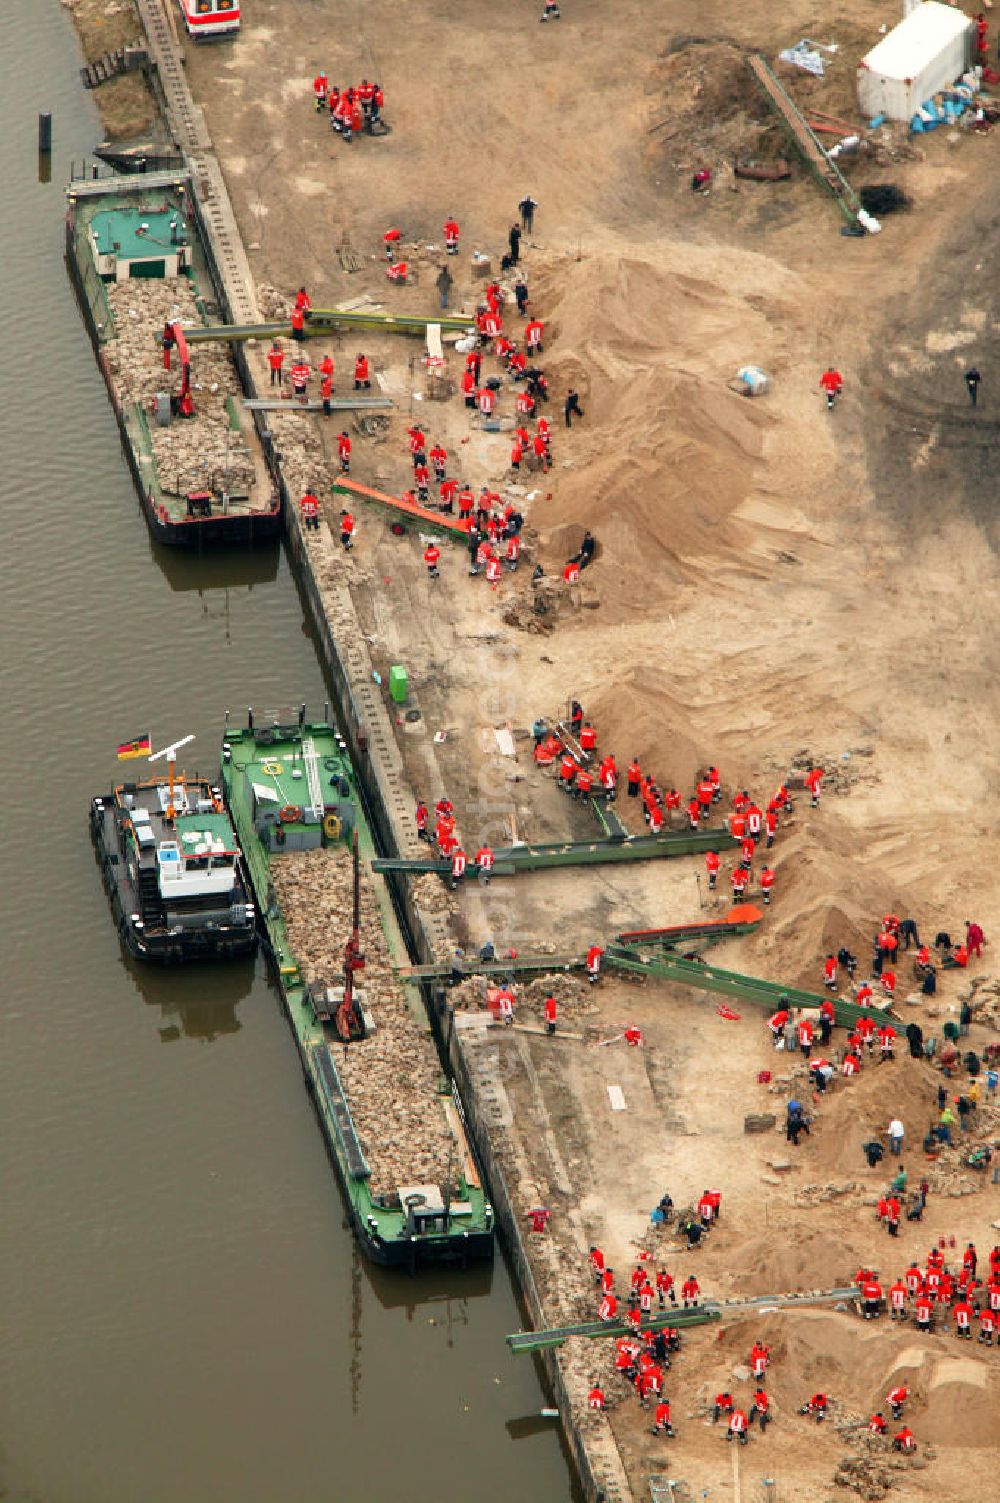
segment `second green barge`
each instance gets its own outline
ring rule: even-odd
[[[221,783],[256,898],[260,926],[302,1061],[305,1078],[344,1191],[353,1227],[364,1251],[376,1262],[410,1268],[442,1261],[466,1262],[493,1255],[495,1217],[467,1135],[459,1097],[446,1079],[419,991],[395,978],[394,963],[405,959],[405,945],[384,879],[370,873],[372,842],[344,740],[326,721],[307,722],[304,708],[297,717],[260,721],[250,714],[246,727],[225,729]]]

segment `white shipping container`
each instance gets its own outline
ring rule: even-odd
[[[857,76],[858,99],[862,113],[869,118],[881,113],[891,120],[908,121],[934,93],[955,83],[968,68],[973,24],[961,10],[935,0],[925,0],[871,50],[859,65]]]

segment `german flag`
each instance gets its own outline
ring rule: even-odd
[[[148,734],[138,737],[121,744],[117,747],[116,755],[119,760],[124,760],[147,756],[151,751],[151,736]]]

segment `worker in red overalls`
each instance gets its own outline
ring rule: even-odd
[[[832,411],[836,400],[843,388],[843,379],[840,373],[831,365],[822,375],[819,383],[825,395],[828,410]]]
[[[308,492],[300,499],[300,508],[305,530],[319,530],[319,501],[312,492]]]
[[[283,365],[285,358],[285,354],[279,342],[275,339],[267,355],[270,372],[270,386],[281,386]]]
[[[423,801],[418,801],[415,813],[415,819],[418,838],[427,841],[430,839],[428,828],[429,811],[426,805]]]
[[[341,467],[342,473],[348,474],[350,470],[350,461],[352,446],[351,440],[349,436],[346,432],[341,432],[338,438],[338,455]]]
[[[458,252],[460,231],[458,223],[450,216],[444,223],[443,230],[447,254],[455,256]]]
[[[423,560],[427,568],[429,577],[436,580],[439,576],[439,571],[438,566],[440,558],[440,549],[432,542],[424,549]]]
[[[354,390],[371,389],[369,361],[363,353],[359,352],[355,359],[354,380]]]

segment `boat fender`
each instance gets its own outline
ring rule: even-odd
[[[323,827],[324,833],[330,841],[335,841],[339,839],[342,831],[342,822],[340,816],[334,812],[330,812],[325,815],[323,822]]]
[[[284,845],[286,841],[286,833],[283,827],[279,825],[275,827],[274,833],[276,845],[280,847]]]
[[[279,818],[282,824],[290,824],[300,822],[303,816],[303,810],[301,806],[290,804],[283,807],[280,812]]]

